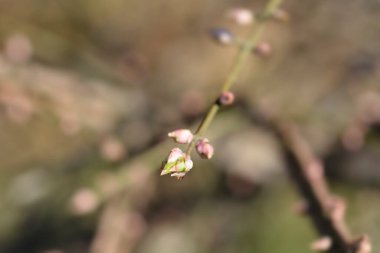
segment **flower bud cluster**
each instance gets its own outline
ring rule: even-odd
[[[171,150],[167,158],[163,163],[161,169],[161,175],[165,175],[169,174],[173,177],[176,177],[177,179],[181,179],[191,170],[193,166],[193,162],[189,154],[185,153],[179,148],[176,147]],[[175,141],[180,144],[184,144],[195,145],[197,153],[204,159],[211,159],[214,153],[214,149],[207,138],[200,139],[195,142],[193,133],[187,129],[178,129],[167,134]]]
[[[190,153],[194,147],[201,158],[206,159],[211,159],[214,154],[214,149],[207,138],[201,138],[195,135],[188,129],[178,129],[168,133],[168,136],[173,139],[176,143],[188,145],[187,151],[183,152],[180,148],[173,148],[170,152],[166,160],[163,162],[162,167],[161,175],[165,175],[169,174],[177,179],[181,179],[193,168],[193,161],[191,160]],[[256,41],[251,41],[253,36],[255,39],[256,31],[255,29],[252,35],[248,38],[249,42],[235,37],[230,31],[225,28],[215,28],[210,30],[209,31],[210,38],[222,45],[227,45],[234,44],[239,46],[241,50],[241,55],[244,56],[251,52],[263,57],[269,56],[271,53],[271,47],[267,42],[256,43]],[[264,13],[256,15],[250,10],[245,8],[233,8],[227,12],[227,17],[238,25],[245,26],[255,23],[255,19],[259,22],[263,22],[269,19],[284,21],[288,20],[288,16],[287,13],[281,10],[271,11],[265,11]],[[227,81],[223,88],[224,91],[220,94],[215,103],[218,106],[226,106],[231,105],[234,101],[234,94],[227,90],[230,88],[230,79],[227,79]],[[207,114],[201,124],[200,129],[206,129],[210,121],[208,117],[214,114]],[[234,68],[233,71],[237,70],[240,68]],[[237,64],[242,64],[239,60]],[[239,59],[244,59],[244,57],[240,57]],[[234,80],[235,78],[232,79],[231,84]]]
[[[178,148],[175,148],[171,150],[167,159],[163,164],[161,175],[171,174],[172,177],[176,177],[177,179],[181,179],[192,169],[193,165],[193,161],[192,161],[190,156],[185,154],[182,150]]]

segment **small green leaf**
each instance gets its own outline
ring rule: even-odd
[[[165,175],[171,173],[172,171],[170,170],[174,167],[172,166],[175,166],[176,162],[167,163],[163,162],[162,166],[163,168],[161,174],[161,175]]]

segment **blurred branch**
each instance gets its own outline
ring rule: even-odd
[[[288,169],[298,189],[306,201],[306,211],[312,220],[315,227],[322,236],[327,236],[332,240],[331,248],[326,252],[342,252],[340,253],[352,252],[352,241],[344,223],[343,218],[345,207],[345,203],[339,198],[330,193],[323,174],[323,168],[321,163],[313,154],[310,148],[306,142],[301,136],[295,125],[291,123],[281,123],[276,125],[277,130],[288,162]]]
[[[357,239],[353,239],[348,230],[344,221],[346,206],[345,202],[339,197],[331,193],[325,180],[323,164],[314,154],[310,146],[302,136],[295,123],[266,118],[261,112],[249,113],[256,123],[272,130],[278,138],[287,160],[289,173],[293,179],[298,190],[305,200],[302,211],[309,215],[315,228],[322,238],[328,238],[328,243],[323,245],[323,248],[314,248],[322,251],[332,253],[366,253],[370,252],[370,244],[367,236],[363,236]]]
[[[265,126],[273,131],[279,139],[288,163],[288,170],[293,179],[295,184],[299,191],[305,199],[305,211],[310,217],[316,230],[317,230],[321,237],[329,239],[321,250],[330,253],[366,253],[370,251],[370,245],[366,236],[355,239],[351,236],[346,226],[344,219],[346,206],[344,201],[330,192],[324,176],[324,170],[322,162],[315,156],[310,146],[302,136],[299,130],[295,124],[290,122],[278,121],[275,119],[267,119],[261,116],[261,121]],[[152,171],[156,168],[155,164],[161,155],[162,145],[157,146],[134,159],[113,175],[117,180],[113,181],[114,186],[109,188],[95,182],[93,186],[98,193],[100,202],[108,199],[126,188],[133,189],[131,182],[136,175],[131,172],[130,168],[137,164],[141,166],[137,171]],[[235,83],[244,63],[255,46],[263,30],[266,19],[275,10],[281,1],[279,0],[270,0],[263,14],[263,18],[259,22],[254,28],[246,43],[243,46],[227,78],[226,82],[222,85],[221,92],[225,92],[230,90],[231,86]],[[220,108],[220,101],[218,100],[211,105],[195,132],[196,135],[202,135],[209,127]],[[185,153],[189,154],[194,147],[195,143],[193,140]],[[260,112],[257,114],[262,116]],[[230,122],[238,122],[234,120]]]

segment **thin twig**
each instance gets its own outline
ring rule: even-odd
[[[230,90],[233,85],[235,84],[242,69],[251,53],[253,48],[255,48],[264,29],[269,17],[277,10],[279,5],[281,4],[282,0],[269,0],[267,5],[264,11],[257,20],[245,43],[240,47],[240,50],[232,67],[225,81],[221,87],[221,92],[225,92]],[[209,108],[206,114],[202,120],[199,126],[195,132],[195,134],[200,136],[206,131],[216,115],[220,108],[220,105],[216,99],[215,101]],[[186,154],[189,155],[196,144],[194,139],[189,145],[186,151]]]

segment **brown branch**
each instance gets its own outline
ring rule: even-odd
[[[261,112],[250,114],[256,123],[272,130],[275,135],[277,136],[286,157],[288,171],[296,187],[305,200],[305,212],[310,218],[314,226],[321,238],[329,238],[331,244],[324,251],[330,253],[370,253],[370,244],[367,236],[362,236],[356,239],[351,236],[345,224],[344,218],[346,206],[344,201],[339,197],[331,193],[325,180],[323,164],[314,154],[310,146],[300,133],[297,127],[294,123],[274,120],[265,118]]]
[[[341,199],[331,194],[324,178],[323,171],[323,167],[321,163],[314,155],[305,141],[301,136],[295,125],[290,123],[280,123],[275,125],[285,153],[288,164],[288,169],[299,191],[306,201],[307,213],[310,217],[315,227],[321,236],[328,236],[331,240],[332,244],[328,252],[344,253],[353,252],[353,241],[347,230],[343,220],[345,204]]]

